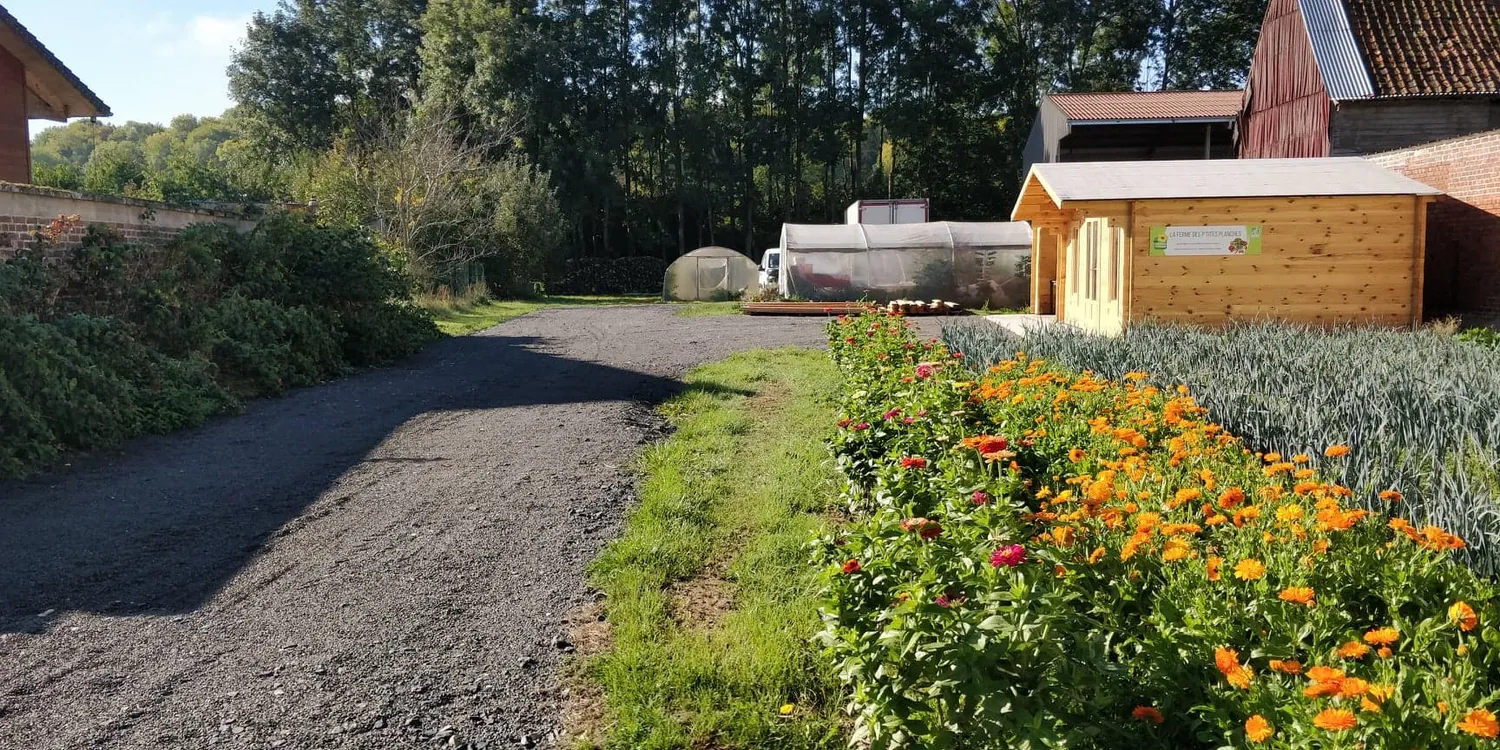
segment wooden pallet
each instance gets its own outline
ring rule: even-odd
[[[753,315],[831,315],[858,314],[870,308],[870,303],[852,302],[748,302],[741,305],[742,313]],[[963,314],[962,308],[947,313],[939,312],[912,312],[907,315],[924,315]]]

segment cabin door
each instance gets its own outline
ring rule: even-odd
[[[1121,234],[1108,218],[1091,218],[1084,221],[1069,248],[1069,272],[1069,296],[1066,319],[1075,325],[1086,330],[1102,333],[1116,333],[1121,328],[1123,244],[1115,235]]]

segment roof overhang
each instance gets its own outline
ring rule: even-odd
[[[1038,172],[1034,164],[1024,181],[1011,215],[1012,221],[1028,221],[1034,227],[1060,228],[1068,222],[1068,215],[1063,209],[1063,202]]]
[[[1166,118],[1117,119],[1067,120],[1070,126],[1128,125],[1175,124],[1192,124],[1196,123],[1209,124],[1223,123],[1228,124],[1233,124],[1237,118],[1232,116],[1222,117],[1200,117]]]
[[[106,117],[112,114],[107,106],[2,6],[0,6],[0,48],[16,58],[24,68],[28,118],[60,121],[80,117]]]

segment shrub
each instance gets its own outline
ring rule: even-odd
[[[835,451],[859,513],[854,523],[821,541],[828,564],[824,636],[852,687],[857,740],[873,747],[1153,747],[1194,748],[1469,747],[1500,732],[1492,713],[1500,669],[1495,587],[1450,556],[1463,541],[1439,528],[1411,525],[1397,487],[1386,488],[1381,513],[1350,505],[1351,490],[1329,477],[1348,473],[1360,446],[1334,445],[1297,455],[1256,452],[1213,421],[1185,388],[1152,386],[1143,372],[1124,372],[1118,382],[1013,353],[979,376],[934,342],[917,342],[898,318],[864,316],[830,323],[831,352],[848,381]]]
[[[1413,521],[1450,528],[1471,542],[1460,556],[1486,574],[1500,573],[1500,416],[1500,350],[1461,343],[1438,333],[1359,328],[1325,329],[1277,323],[1242,324],[1215,331],[1156,324],[1135,325],[1120,337],[1095,337],[1063,325],[1034,329],[1021,339],[993,325],[980,323],[945,327],[944,340],[977,364],[1006,358],[1018,350],[1116,380],[1132,370],[1148,372],[1148,381],[1162,387],[1187,384],[1216,420],[1262,449],[1289,455],[1314,452],[1329,444],[1351,444],[1355,453],[1337,466],[1331,478],[1354,489],[1364,508],[1381,509],[1380,490],[1401,486]]]
[[[233,391],[242,396],[278,394],[289,388],[310,385],[339,373],[344,367],[338,340],[330,324],[303,308],[286,308],[268,300],[253,300],[232,294],[214,307],[210,318],[213,334],[210,355],[220,374],[221,379]]]

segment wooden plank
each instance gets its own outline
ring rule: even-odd
[[[1425,259],[1426,217],[1428,204],[1434,199],[1420,195],[1414,199],[1415,228],[1413,232],[1414,254],[1412,265],[1411,304],[1411,326],[1416,327],[1422,323],[1424,284]]]

